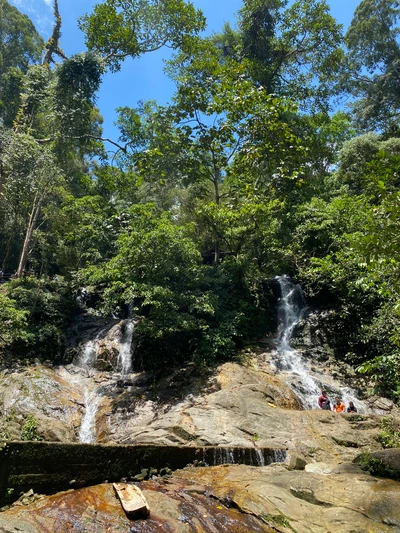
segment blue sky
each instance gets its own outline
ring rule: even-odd
[[[155,99],[161,104],[166,103],[174,92],[174,85],[163,73],[163,58],[167,57],[169,51],[165,49],[157,52],[150,53],[139,59],[126,61],[119,73],[107,74],[104,78],[97,103],[104,118],[104,135],[114,139],[118,138],[118,133],[114,125],[116,118],[115,108],[121,106],[135,107],[139,100]],[[62,46],[67,55],[72,55],[85,49],[83,35],[76,26],[78,17],[90,11],[98,1],[90,0],[58,0],[63,23],[62,34]],[[242,5],[242,0],[192,0],[195,6],[202,9],[207,19],[207,34],[219,31],[225,22],[235,22],[235,15]],[[10,2],[32,19],[40,33],[47,39],[51,33],[53,20],[52,15],[52,0],[10,0]],[[333,16],[346,27],[350,22],[355,9],[361,0],[328,0]]]

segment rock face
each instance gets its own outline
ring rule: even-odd
[[[308,313],[297,325],[293,333],[293,337],[291,341],[291,345],[307,353],[313,360],[326,362],[333,354],[333,351],[331,347],[325,330],[321,327],[321,323],[325,323],[329,318],[331,311],[327,310],[321,311],[313,311]]]
[[[400,484],[390,481],[377,479],[362,473],[351,465],[337,466],[334,475],[330,475],[300,471],[289,471],[284,467],[279,465],[271,466],[257,469],[239,466],[202,469],[200,473],[190,469],[179,472],[180,476],[211,487],[213,496],[221,501],[231,500],[232,504],[243,512],[263,517],[270,526],[280,532],[313,533],[373,533],[395,531],[400,527],[400,507],[397,502],[400,495]]]
[[[118,417],[110,418],[111,441],[127,443],[191,444],[195,445],[246,446],[253,444],[257,446],[285,448],[292,454],[300,456],[308,461],[350,461],[364,449],[379,450],[381,446],[375,438],[380,428],[380,417],[376,415],[344,415],[318,410],[308,411],[300,410],[293,394],[278,378],[259,368],[244,368],[231,362],[220,367],[212,385],[207,391],[199,391],[175,403],[169,403],[164,409],[149,401],[136,404],[135,409],[130,418],[120,423]]]
[[[94,416],[97,439],[100,443],[147,444],[183,444],[195,446],[247,446],[288,449],[289,455],[296,455],[307,462],[320,461],[351,461],[363,450],[377,451],[382,448],[376,438],[380,428],[380,415],[343,414],[314,410],[301,410],[290,387],[269,371],[267,364],[255,360],[250,368],[232,363],[221,365],[213,375],[190,379],[180,370],[163,377],[156,382],[146,375],[133,375],[125,382],[112,374],[84,370],[73,366],[51,369],[39,365],[9,374],[0,374],[0,407],[2,411],[6,439],[21,439],[21,428],[30,414],[36,419],[40,437],[47,441],[76,442],[85,409],[85,390],[97,390],[99,397],[98,409]]]
[[[195,368],[187,367],[157,376],[146,374],[132,374],[128,376],[75,365],[53,368],[40,365],[0,373],[1,440],[20,439],[29,415],[36,419],[38,435],[47,441],[76,442],[84,415],[88,410],[87,396],[94,391],[98,397],[98,408],[92,417],[96,428],[94,437],[111,450],[110,444],[174,445],[180,457],[206,446],[223,447],[244,447],[258,457],[263,448],[273,448],[282,452],[286,464],[255,467],[242,465],[226,465],[215,467],[187,468],[178,471],[168,480],[153,479],[139,483],[151,510],[150,519],[133,521],[127,518],[108,483],[66,492],[43,498],[21,498],[26,505],[15,506],[0,514],[0,533],[62,533],[67,532],[164,533],[242,533],[246,532],[287,533],[393,533],[400,531],[400,482],[373,477],[351,462],[364,451],[393,468],[399,469],[399,450],[383,451],[377,435],[381,430],[381,414],[340,414],[319,410],[302,410],[290,385],[272,371],[265,356],[252,358],[247,366],[227,363],[204,375],[198,375]],[[79,483],[84,461],[71,462],[69,482],[71,487],[82,487],[86,482],[99,483],[104,477],[88,478]],[[398,412],[391,402],[378,398],[372,398],[379,411],[390,413],[399,424]],[[110,336],[104,354],[121,333],[120,325],[116,324],[108,330]],[[203,455],[200,461],[184,461],[170,467],[179,469],[188,462],[218,464],[223,461],[208,462]],[[137,457],[135,473],[144,465],[144,452]],[[39,461],[33,461],[38,470],[30,472],[35,480],[41,474]],[[166,466],[166,461],[159,465],[152,459],[146,468]],[[27,472],[10,471],[10,476],[20,477]],[[112,468],[118,462],[116,457],[108,461]],[[264,464],[261,460],[245,464]],[[129,469],[121,477],[130,477]],[[104,356],[105,366],[111,362]],[[81,452],[85,446],[76,445]],[[134,459],[129,455],[130,467]]]
[[[116,498],[111,484],[104,484],[46,497],[26,506],[16,506],[0,514],[0,532],[5,533],[27,532],[31,533],[102,532],[125,533],[242,533],[246,532],[285,533],[394,533],[400,529],[400,509],[398,502],[400,495],[400,484],[386,480],[379,480],[363,473],[354,465],[337,466],[334,475],[288,470],[282,466],[274,465],[260,468],[236,465],[205,468],[187,468],[177,472],[167,480],[158,479],[138,484],[150,506],[150,518],[143,520],[130,521]]]
[[[29,417],[33,417],[37,424],[39,437],[45,440],[69,442],[76,440],[76,430],[80,423],[82,406],[81,393],[78,387],[69,381],[67,372],[59,373],[42,365],[38,365],[21,369],[18,373],[0,372],[0,403],[2,440],[17,440],[23,438],[23,429]]]

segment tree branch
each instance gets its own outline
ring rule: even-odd
[[[71,139],[75,139],[77,140],[87,138],[104,142],[107,142],[113,145],[125,153],[127,153],[127,150],[128,146],[132,143],[126,143],[124,147],[111,139],[93,135],[81,135],[83,136],[78,136],[68,137]],[[35,139],[35,141],[39,144],[47,144],[55,141],[55,138],[46,138],[44,139]]]
[[[43,61],[43,65],[49,66],[50,64],[55,62],[53,58],[53,54],[57,54],[64,59],[66,59],[66,57],[59,46],[59,41],[61,37],[61,30],[62,20],[59,11],[58,0],[54,0],[54,9],[55,23],[54,23],[52,35],[47,42],[45,46],[46,52]]]

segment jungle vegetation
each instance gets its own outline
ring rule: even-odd
[[[337,355],[370,377],[376,390],[400,400],[400,73],[399,2],[395,0],[361,0],[346,33],[331,15],[326,0],[244,0],[235,25],[225,25],[217,35],[202,37],[206,22],[202,12],[185,0],[104,0],[78,22],[86,37],[86,50],[67,58],[60,45],[62,19],[54,0],[54,29],[46,43],[26,16],[6,0],[0,0],[0,263],[4,275],[0,287],[0,349],[4,358],[13,353],[23,358],[62,359],[66,328],[79,312],[126,317],[130,305],[138,320],[137,364],[145,369],[191,361],[204,366],[233,357],[237,348],[272,331],[276,327],[272,278],[285,272],[301,282],[311,303],[330,310],[324,325]],[[119,71],[126,57],[137,58],[167,45],[175,50],[166,68],[176,87],[168,106],[149,100],[118,109],[119,139],[105,139],[96,98],[104,73]],[[6,281],[5,273],[15,273],[14,279]],[[86,289],[85,303],[77,297]]]

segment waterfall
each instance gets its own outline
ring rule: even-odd
[[[264,457],[263,450],[256,448],[255,449],[257,464],[259,466],[265,466],[265,461]]]
[[[130,319],[126,324],[124,332],[121,339],[120,344],[118,359],[118,366],[121,370],[121,375],[126,375],[130,373],[132,368],[132,358],[131,353],[134,330],[134,320]]]
[[[95,389],[90,390],[89,386],[85,385],[84,390],[84,396],[85,412],[82,418],[78,436],[80,442],[87,443],[92,443],[96,441],[96,417],[100,400],[100,396]],[[103,332],[102,331],[97,334],[96,338],[85,343],[77,363],[79,367],[87,371],[93,369],[97,359],[98,351],[98,342]]]
[[[88,341],[83,347],[83,349],[78,361],[78,366],[92,368],[96,360],[97,356],[97,336],[96,339]]]
[[[79,433],[79,438],[80,442],[85,443],[94,443],[96,440],[96,415],[98,410],[98,406],[100,397],[95,390],[90,392],[87,388],[84,395],[85,405],[85,413],[82,419],[81,425]]]
[[[78,434],[80,442],[89,443],[96,442],[96,419],[105,387],[96,385],[97,367],[96,363],[102,363],[103,352],[113,355],[118,353],[117,359],[111,360],[115,371],[119,371],[123,377],[132,372],[132,347],[135,325],[133,318],[129,318],[110,328],[103,328],[95,337],[81,346],[80,354],[75,363],[77,368],[74,374],[74,379],[82,392],[85,409]],[[109,373],[110,387],[115,386],[111,381],[112,373]]]
[[[361,413],[367,411],[365,404],[356,398],[353,390],[340,383],[321,371],[309,368],[309,361],[297,350],[291,347],[290,343],[294,329],[303,317],[306,310],[306,306],[300,284],[294,284],[288,276],[280,276],[276,278],[279,284],[281,295],[278,306],[278,332],[275,340],[276,348],[273,354],[273,362],[278,373],[284,375],[299,398],[304,408],[309,409],[316,409],[318,398],[322,389],[327,389],[333,406],[336,396],[340,397],[347,406],[349,401],[353,401]]]

